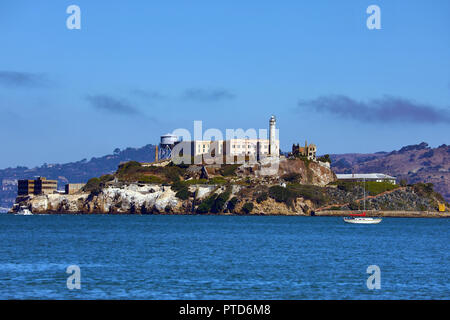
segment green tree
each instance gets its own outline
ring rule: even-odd
[[[252,211],[254,207],[253,203],[252,202],[248,202],[243,205],[242,210],[245,214],[250,214]]]
[[[228,201],[227,208],[230,212],[233,212],[235,208],[238,201],[238,198],[236,197],[234,197]]]
[[[268,193],[266,192],[262,192],[264,193],[259,194],[256,199],[257,203],[261,203],[266,200],[268,199]]]

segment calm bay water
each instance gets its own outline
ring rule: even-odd
[[[380,225],[345,225],[341,218],[327,217],[197,216],[151,216],[65,215],[19,216],[0,214],[0,299],[251,299],[450,299],[449,251],[450,223],[449,219],[405,219],[385,218]],[[369,265],[378,265],[381,270],[381,290],[369,290],[365,284],[369,275],[365,272]],[[78,265],[81,269],[81,290],[68,290],[66,268],[70,265]]]

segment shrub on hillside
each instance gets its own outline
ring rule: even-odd
[[[327,203],[328,199],[325,193],[324,188],[316,186],[310,185],[293,184],[286,187],[286,188],[279,186],[273,186],[269,188],[269,196],[274,199],[278,202],[284,203],[289,206],[292,206],[296,198],[302,197],[313,202],[314,204],[319,205],[323,205]]]
[[[184,171],[184,169],[183,169],[178,166],[166,166],[168,167],[164,167],[164,174],[167,179],[172,182],[175,182],[180,180],[180,176],[183,175]]]
[[[93,194],[98,194],[100,193],[107,182],[114,180],[114,176],[111,174],[106,174],[98,178],[93,178],[88,181],[83,188],[83,191],[92,193]]]
[[[308,168],[312,160],[308,159],[308,157],[306,156],[301,155],[299,154],[300,155],[295,155],[295,158],[297,158],[301,160],[305,163],[306,168]]]
[[[357,202],[353,201],[354,202],[351,202],[348,206],[350,210],[358,210],[362,207]]]
[[[254,206],[252,202],[248,202],[244,204],[242,208],[243,213],[248,214],[250,214],[252,211],[254,207]]]
[[[262,192],[264,193],[260,193],[257,197],[256,199],[257,203],[261,203],[266,200],[268,199],[268,193],[266,192]]]
[[[340,181],[338,181],[337,184],[337,188],[343,191],[347,192],[351,192],[356,188],[357,184],[356,182]]]
[[[119,165],[117,172],[119,174],[126,174],[133,173],[138,171],[138,169],[142,167],[140,163],[136,161],[128,161],[130,162],[123,163]]]
[[[325,188],[317,186],[311,185],[293,184],[286,187],[297,197],[302,197],[305,199],[309,200],[318,206],[325,205],[329,200],[326,194]]]
[[[393,190],[400,187],[398,185],[390,183],[391,182],[381,182],[369,181],[365,183],[366,194],[367,193],[372,196],[377,195],[384,192]]]
[[[215,177],[211,178],[208,182],[208,184],[225,184],[229,182],[224,178],[220,176]]]
[[[99,178],[102,183],[104,183],[114,180],[114,175],[110,174],[106,174],[101,176],[99,177],[101,178]]]
[[[209,213],[213,211],[211,211],[217,196],[217,194],[212,194],[212,195],[203,200],[203,201],[197,208],[197,213]]]
[[[234,164],[230,165],[223,165],[221,169],[222,175],[225,176],[230,176],[234,175],[236,170],[240,165],[238,164]]]
[[[234,197],[228,201],[227,208],[230,212],[233,212],[235,208],[238,201],[238,198],[236,197]]]
[[[186,200],[191,196],[191,192],[189,192],[188,186],[189,184],[184,181],[176,181],[171,185],[171,189],[175,192],[176,192],[176,197],[182,200]]]
[[[190,193],[187,186],[186,186],[180,190],[176,193],[176,197],[182,200],[187,200],[191,195],[191,191]]]
[[[226,191],[218,195],[215,200],[211,208],[211,212],[216,213],[218,213],[222,211],[226,202],[230,196],[231,194],[231,187],[227,187]]]
[[[186,187],[186,183],[183,181],[178,181],[174,182],[171,186],[172,190],[176,192],[181,190]]]
[[[295,194],[294,194],[287,188],[285,188],[281,186],[273,186],[269,188],[269,196],[275,200],[276,201],[281,203],[285,203],[287,205],[291,205],[293,201],[295,198]]]
[[[370,181],[363,182],[363,181],[354,182],[348,181],[339,181],[337,184],[338,189],[348,192],[355,192],[358,188],[358,192],[362,193],[364,187],[367,195],[373,195],[371,196],[377,195],[386,191],[390,191],[395,189],[399,187],[399,185],[393,184],[387,181],[382,182]],[[362,194],[359,195],[362,196]]]
[[[440,193],[434,191],[434,184],[432,183],[418,183],[413,185],[413,190],[419,195],[423,197],[430,198],[436,198],[439,202],[443,203],[447,203],[443,197]]]
[[[163,181],[160,177],[151,175],[142,175],[138,178],[138,182],[140,183],[144,183],[157,184],[164,182]]]
[[[413,185],[413,190],[418,194],[422,196],[430,196],[433,194],[434,190],[434,185],[431,183],[418,183]]]
[[[329,154],[325,154],[325,155],[318,158],[317,160],[321,162],[327,162],[331,164],[331,160]]]
[[[181,163],[177,164],[175,164],[175,163],[171,161],[166,167],[171,167],[175,166],[180,168],[183,169],[187,169],[189,166],[189,164],[185,164],[183,160]]]
[[[297,173],[290,173],[283,175],[281,178],[286,181],[291,183],[300,181],[301,177],[302,177],[301,174]]]
[[[96,194],[100,193],[102,189],[100,179],[96,177],[95,178],[91,178],[85,185],[82,189],[86,192],[90,192],[94,194]]]
[[[83,191],[92,193],[93,194],[99,194],[102,190],[106,183],[113,180],[115,176],[108,174],[104,175],[99,178],[95,177],[90,179],[83,188]]]

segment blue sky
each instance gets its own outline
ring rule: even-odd
[[[193,129],[193,120],[203,120],[203,128],[266,128],[271,114],[277,115],[282,150],[288,150],[294,142],[304,143],[305,139],[318,145],[318,153],[335,153],[388,151],[424,141],[436,146],[450,141],[450,1],[364,1],[360,0],[328,1],[44,1],[35,2],[15,0],[1,2],[0,7],[0,151],[0,167],[73,161],[111,153],[115,147],[139,147],[149,143],[157,143],[160,135],[178,128]],[[66,29],[66,8],[73,3],[81,7],[81,30]],[[381,30],[368,30],[366,8],[373,3],[381,8]]]

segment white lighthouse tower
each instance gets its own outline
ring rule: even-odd
[[[269,156],[274,157],[274,156],[278,156],[277,151],[278,148],[276,146],[276,119],[274,115],[272,115],[269,122]]]

